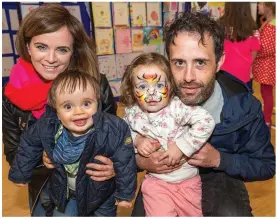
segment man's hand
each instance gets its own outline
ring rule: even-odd
[[[178,164],[173,166],[169,166],[168,163],[168,159],[166,156],[165,151],[155,151],[147,158],[142,156],[138,154],[136,154],[136,162],[139,167],[140,168],[149,171],[149,172],[162,174],[163,173],[169,173],[175,170],[180,168],[186,161],[182,161]]]
[[[48,169],[52,169],[56,167],[52,164],[52,163],[47,154],[44,150],[43,153],[43,163]]]
[[[220,163],[220,155],[219,151],[214,148],[211,144],[207,143],[199,150],[199,151],[195,153],[189,158],[187,162],[191,165],[196,166],[204,167],[209,168],[214,168],[219,167]]]
[[[181,159],[184,155],[183,153],[176,144],[177,143],[173,141],[169,141],[167,145],[168,148],[166,152],[165,153],[168,158],[168,165],[175,166],[173,165],[179,164],[179,163]]]
[[[130,201],[123,201],[125,200],[121,201],[116,200],[115,206],[116,205],[120,207],[129,208],[133,207],[132,206],[132,202]]]
[[[102,162],[103,164],[90,163],[86,165],[87,168],[91,168],[96,170],[86,170],[86,174],[90,175],[92,180],[99,181],[103,181],[108,180],[114,177],[115,175],[114,166],[113,168],[113,163],[110,159],[103,156],[98,155],[94,158]]]
[[[156,140],[151,139],[144,137],[140,135],[137,135],[135,139],[135,145],[138,151],[138,153],[142,155],[142,156],[149,157],[151,153],[152,153],[160,148],[160,143]]]

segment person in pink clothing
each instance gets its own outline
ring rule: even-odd
[[[249,88],[252,89],[252,85],[251,72],[252,64],[257,55],[257,53],[260,49],[259,31],[257,31],[256,24],[251,15],[250,2],[225,2],[225,12],[223,16],[218,21],[225,26],[225,37],[224,44],[225,60],[221,68],[223,70],[233,75],[248,85]]]
[[[190,157],[204,145],[212,133],[215,126],[215,121],[208,111],[199,106],[193,106],[185,105],[176,94],[176,88],[170,68],[170,64],[164,56],[156,53],[143,54],[133,60],[124,73],[121,86],[121,101],[125,106],[125,114],[124,118],[130,128],[134,142],[138,134],[149,138],[153,141],[159,141],[160,147],[150,144],[136,145],[137,153],[145,157],[149,157],[155,150],[165,151],[164,158],[168,158],[167,165],[172,166],[184,162],[181,168],[166,174],[147,172],[146,176],[142,184],[142,191],[145,210],[147,216],[203,216],[202,211],[201,202],[202,192],[201,181],[198,168],[188,164],[185,160]]]
[[[276,82],[276,30],[275,7],[275,2],[263,2],[258,4],[258,13],[265,16],[266,20],[260,28],[261,38],[261,48],[253,65],[253,70],[254,80],[261,84],[261,93],[264,103],[264,117],[265,121],[269,128],[271,128],[273,107],[274,103],[273,102],[274,97],[273,94],[273,88]]]

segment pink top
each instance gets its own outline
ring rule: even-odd
[[[254,36],[248,37],[246,40],[238,42],[232,42],[228,40],[224,40],[224,45],[225,59],[224,63],[221,68],[223,70],[233,75],[238,78],[242,81],[246,83],[250,81],[250,76],[252,61],[253,63],[251,52],[260,50],[260,41],[259,36],[256,32]]]

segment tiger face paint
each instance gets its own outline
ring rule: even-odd
[[[139,106],[145,111],[152,112],[156,112],[168,105],[169,99],[169,88],[168,81],[166,75],[162,70],[155,66],[139,66],[135,71],[133,76],[134,82],[134,94],[137,100]]]

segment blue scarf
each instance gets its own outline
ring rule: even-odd
[[[86,135],[75,137],[64,128],[62,128],[62,131],[60,135],[56,141],[56,143],[55,147],[53,151],[53,155],[54,161],[60,164],[70,164],[74,163],[78,161],[84,149],[87,137],[88,137],[88,132]]]

